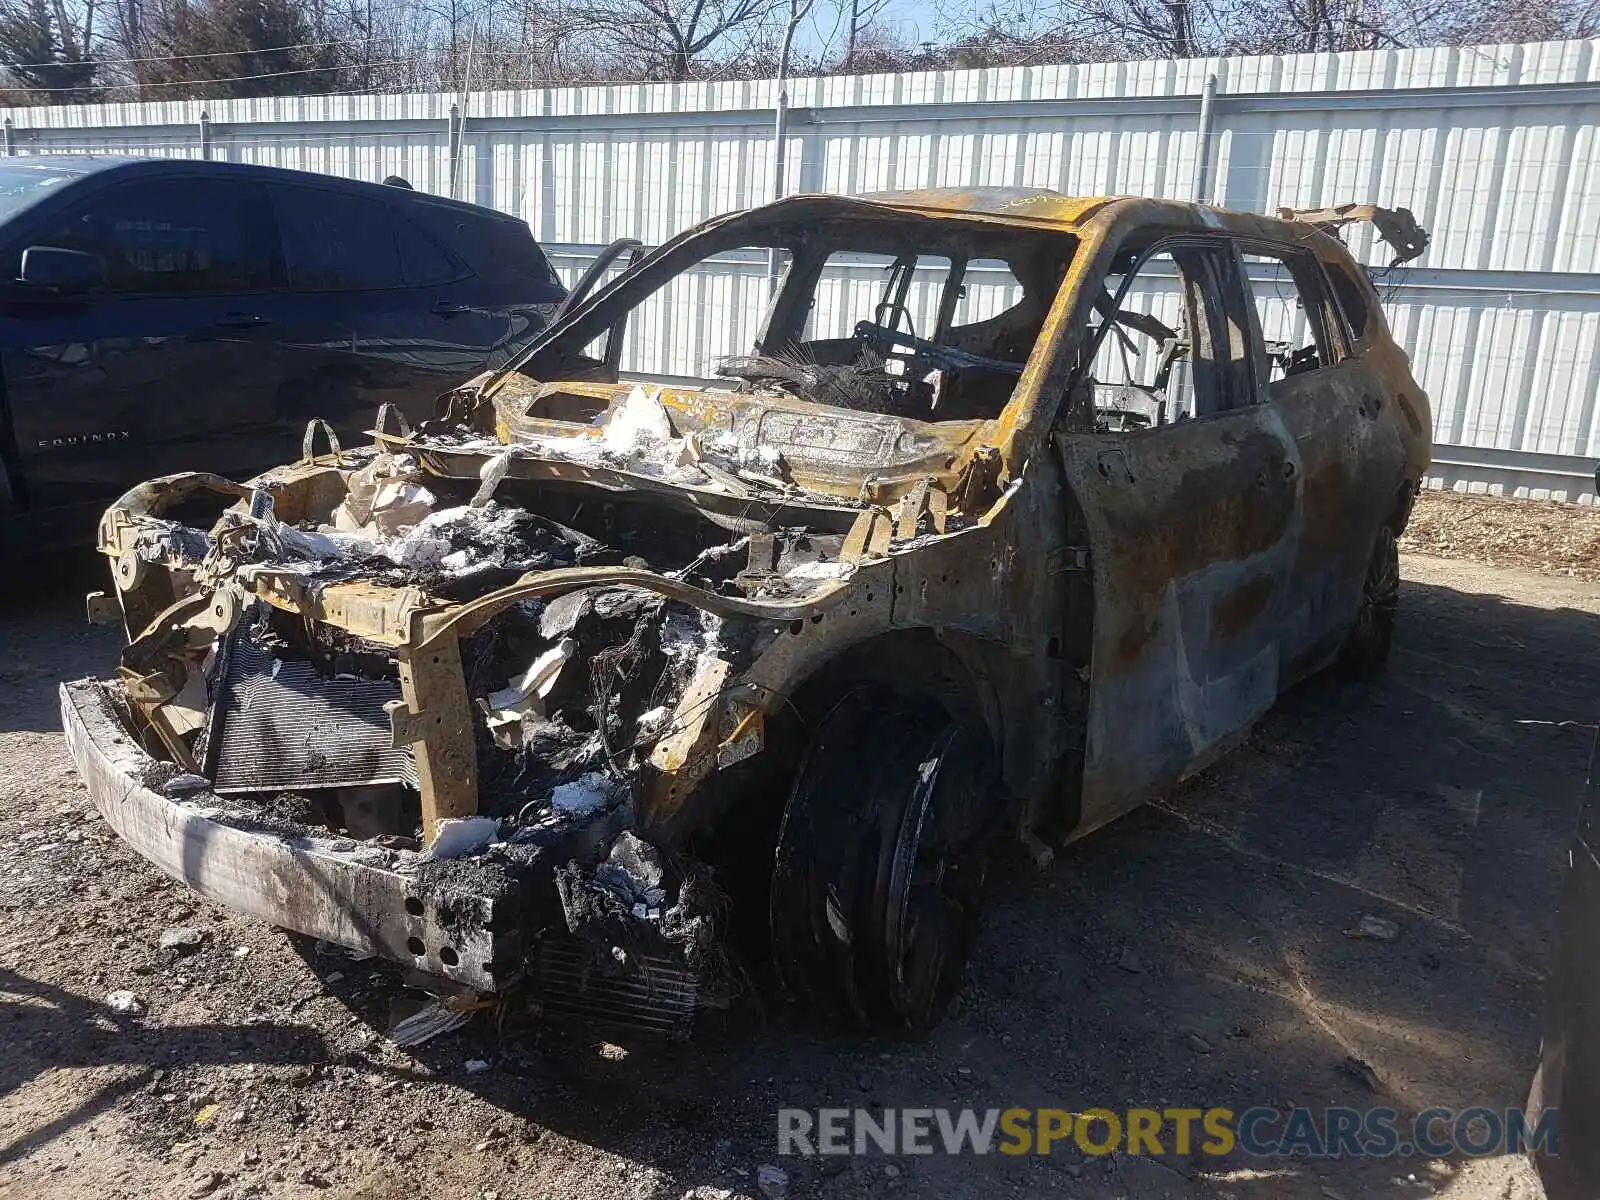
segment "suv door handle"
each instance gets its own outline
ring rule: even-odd
[[[465,314],[472,311],[472,306],[444,301],[439,301],[431,306],[430,313],[447,317]]]
[[[228,312],[214,322],[214,326],[229,328],[251,328],[269,325],[273,322],[269,318],[254,314],[242,312]]]

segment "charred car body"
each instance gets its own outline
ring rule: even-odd
[[[1405,211],[1339,209],[1267,218],[1173,202],[998,191],[797,197],[704,223],[575,298],[514,369],[474,380],[447,397],[444,416],[413,431],[381,415],[372,448],[313,456],[245,483],[191,474],[146,483],[107,511],[100,534],[117,592],[93,601],[130,635],[116,679],[63,686],[63,719],[78,764],[109,823],[155,864],[228,905],[484,993],[526,983],[549,1013],[573,1008],[684,1029],[695,1009],[730,995],[729,928],[758,913],[783,980],[820,1006],[890,1028],[934,1021],[959,979],[993,836],[1007,829],[1041,858],[1201,766],[1237,740],[1291,682],[1334,661],[1370,673],[1387,654],[1397,586],[1396,546],[1429,454],[1430,411],[1383,321],[1374,289],[1329,227],[1367,217],[1409,258],[1426,243]],[[627,383],[619,375],[629,318],[710,257],[743,248],[787,259],[751,343],[671,385]],[[205,491],[231,504],[209,532],[170,522],[162,512]]]

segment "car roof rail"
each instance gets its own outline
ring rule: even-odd
[[[1330,235],[1344,225],[1360,221],[1372,223],[1379,237],[1395,252],[1391,267],[1416,259],[1426,250],[1430,240],[1427,231],[1420,226],[1408,208],[1387,208],[1376,205],[1348,203],[1343,205],[1313,209],[1278,208],[1275,215],[1280,219],[1313,225]]]

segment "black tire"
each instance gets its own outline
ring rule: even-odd
[[[988,738],[982,729],[952,717],[938,704],[869,686],[848,695],[820,722],[796,775],[779,834],[769,907],[775,963],[787,988],[824,1013],[886,1031],[926,1029],[937,1023],[959,985],[971,945],[985,872],[992,805],[985,802],[997,784]]]
[[[1341,674],[1352,679],[1371,679],[1381,672],[1390,653],[1399,591],[1399,572],[1397,540],[1394,530],[1386,525],[1380,531],[1364,577],[1360,606],[1356,618],[1339,651],[1337,666]]]

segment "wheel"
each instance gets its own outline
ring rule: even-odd
[[[936,1023],[959,985],[972,940],[986,865],[991,791],[996,781],[987,735],[969,722],[955,719],[933,700],[904,697],[874,686],[850,693],[820,722],[795,777],[778,837],[769,911],[776,966],[788,989],[828,1014],[886,1030],[926,1029]]]
[[[1337,665],[1343,675],[1356,679],[1369,679],[1378,674],[1385,665],[1391,647],[1399,586],[1397,538],[1392,528],[1384,526],[1380,531],[1364,577],[1360,606],[1356,618],[1339,651]]]

